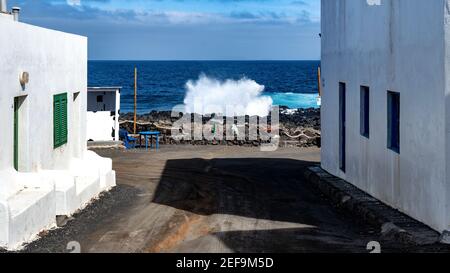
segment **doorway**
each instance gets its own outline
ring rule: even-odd
[[[27,120],[27,114],[24,107],[27,96],[21,96],[19,97],[14,97],[13,108],[14,113],[13,116],[13,166],[16,171],[24,171],[27,167],[25,163],[27,155],[25,151],[27,150],[27,146],[26,137],[24,129],[26,128]]]
[[[18,171],[19,159],[19,112],[20,104],[19,97],[15,97],[14,100],[14,167],[16,171]]]

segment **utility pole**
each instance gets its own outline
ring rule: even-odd
[[[134,134],[136,134],[137,118],[137,67],[135,67],[135,80],[134,97]]]

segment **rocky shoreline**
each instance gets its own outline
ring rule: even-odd
[[[237,130],[234,139],[226,138],[224,136],[223,140],[212,139],[194,140],[190,137],[182,139],[172,136],[173,129],[184,132],[183,128],[188,128],[194,130],[195,126],[193,122],[194,119],[202,120],[201,130],[209,130],[213,131],[217,130],[217,126],[223,126],[223,131],[226,132],[226,120],[219,120],[213,116],[208,118],[196,115],[184,116],[180,113],[179,117],[173,118],[170,111],[153,111],[147,114],[138,115],[137,120],[137,132],[144,131],[157,131],[161,132],[160,143],[164,144],[219,145],[258,146],[262,144],[271,142],[274,139],[265,139],[259,135],[255,138],[248,139],[251,117],[240,117],[245,119],[245,132],[243,128]],[[320,109],[308,108],[310,109],[290,109],[286,107],[281,107],[279,119],[279,145],[285,147],[306,147],[321,146],[320,117]],[[120,127],[131,133],[133,132],[133,113],[128,113],[120,116]],[[270,132],[272,131],[270,116],[266,127],[263,123],[257,126],[257,132],[265,131]],[[185,121],[181,127],[179,121],[182,116]],[[239,132],[246,137],[238,138]],[[186,122],[191,123],[186,126]]]

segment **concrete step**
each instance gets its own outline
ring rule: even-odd
[[[101,191],[100,186],[100,177],[84,176],[86,177],[76,177],[75,180],[76,193],[78,201],[78,204],[82,204],[81,205],[80,209],[84,208],[92,199],[97,197]]]
[[[101,175],[100,180],[100,184],[101,190],[109,190],[114,187],[116,186],[116,174],[114,170],[108,172],[104,175]]]
[[[9,209],[7,242],[7,247],[11,249],[17,248],[24,242],[28,242],[32,240],[42,231],[56,225],[55,215],[56,213],[56,195],[54,190],[30,189],[24,189],[7,200],[7,205]]]

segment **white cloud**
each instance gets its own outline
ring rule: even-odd
[[[81,0],[67,0],[67,4],[71,6],[80,6],[81,4]]]

